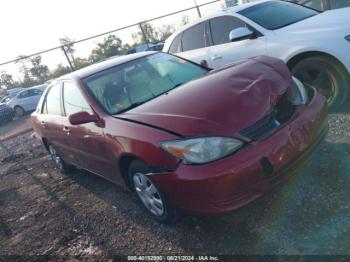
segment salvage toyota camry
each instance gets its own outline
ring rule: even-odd
[[[129,188],[133,191],[150,215],[160,222],[173,222],[180,213],[219,214],[235,210],[251,202],[270,191],[303,163],[325,136],[327,129],[327,107],[325,98],[312,87],[306,86],[291,76],[285,64],[276,58],[258,57],[241,61],[217,70],[212,70],[178,57],[162,53],[146,52],[121,57],[102,62],[62,77],[51,84],[42,97],[37,109],[32,115],[32,123],[38,137],[42,140],[58,169],[64,173],[69,173],[73,167],[79,167],[104,177],[113,182]]]

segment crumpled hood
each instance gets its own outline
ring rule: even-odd
[[[282,28],[275,31],[282,31],[290,34],[294,32],[299,34],[303,34],[321,32],[325,32],[329,31],[338,30],[350,29],[350,7],[344,8],[326,11],[314,16],[301,21]],[[350,32],[343,32],[346,33],[350,33]]]
[[[117,116],[171,131],[183,136],[205,136],[212,135],[240,137],[239,131],[255,123],[271,112],[274,106],[287,89],[294,84],[286,65],[280,60],[264,56],[238,62],[217,70],[211,71],[205,76],[187,83],[138,107]]]

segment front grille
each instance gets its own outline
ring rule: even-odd
[[[266,116],[251,126],[240,131],[241,135],[249,138],[255,140],[262,139],[267,137],[276,131],[280,126],[289,121],[295,112],[296,107],[291,103],[286,94],[284,94],[280,99],[273,109],[271,113]]]

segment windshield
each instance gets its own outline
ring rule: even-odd
[[[174,56],[161,53],[148,56],[120,65],[83,79],[84,83],[107,112],[111,114],[117,114],[132,108],[148,101],[182,84],[206,74],[207,70],[195,64]]]
[[[252,6],[239,12],[238,13],[246,17],[265,28],[271,30],[275,30],[300,21],[313,16],[319,14],[319,12],[296,4],[280,1],[272,1],[270,2],[266,2]]]

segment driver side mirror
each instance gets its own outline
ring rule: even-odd
[[[252,31],[246,27],[240,27],[235,29],[231,31],[230,30],[229,38],[230,42],[241,41],[241,40],[250,39],[256,38],[256,34]]]
[[[88,112],[82,111],[70,115],[69,118],[69,122],[73,125],[77,125],[89,123],[98,123],[100,120],[96,114],[89,114]]]

